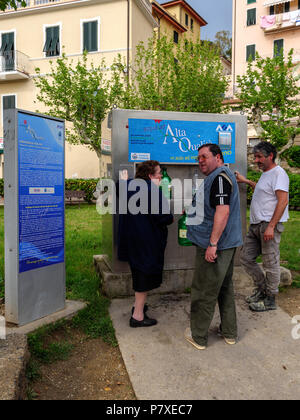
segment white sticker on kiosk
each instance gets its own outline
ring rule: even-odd
[[[56,189],[48,187],[30,187],[29,190],[29,194],[54,194]]]
[[[151,159],[151,154],[149,153],[131,153],[131,161],[146,161]]]
[[[219,132],[219,145],[222,150],[230,150],[232,145],[232,137],[230,132]]]

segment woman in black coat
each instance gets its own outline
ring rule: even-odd
[[[135,181],[119,181],[126,182],[127,204],[127,214],[120,214],[119,219],[118,244],[118,256],[120,260],[129,262],[133,280],[133,288],[135,292],[135,303],[130,321],[130,327],[143,327],[155,325],[157,321],[146,316],[147,307],[145,304],[147,296],[147,292],[160,286],[162,282],[162,278],[164,262],[164,254],[167,242],[167,237],[168,233],[167,226],[173,222],[173,216],[170,212],[169,206],[167,200],[165,199],[159,186],[162,177],[160,165],[158,161],[146,161],[139,165],[136,172]],[[119,194],[120,200],[122,200],[121,194]]]

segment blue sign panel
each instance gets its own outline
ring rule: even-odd
[[[141,119],[129,119],[129,162],[141,162],[147,160],[157,160],[164,163],[195,163],[198,155],[198,148],[202,145],[210,143],[214,143],[219,145],[223,153],[225,163],[235,163],[235,144],[236,130],[235,123],[221,122],[187,121],[161,120]]]
[[[18,156],[19,178],[19,273],[59,263],[64,262],[64,128],[64,122],[39,116],[18,112]]]

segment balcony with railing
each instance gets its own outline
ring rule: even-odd
[[[261,18],[260,27],[264,30],[265,34],[280,32],[290,30],[300,29],[300,9],[289,12],[263,16]]]
[[[20,51],[10,50],[12,51],[5,51],[0,54],[0,81],[18,80],[27,79],[30,77],[31,70],[31,64],[28,56]]]
[[[16,1],[17,9],[17,11],[25,10],[28,9],[38,7],[55,4],[58,3],[71,3],[76,1],[77,2],[79,0],[24,0],[27,6],[23,7],[21,1]],[[5,12],[0,12],[0,14],[4,13],[13,12],[16,10],[11,5],[7,6],[7,7]],[[149,0],[145,0],[146,2]]]

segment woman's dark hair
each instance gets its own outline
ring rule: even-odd
[[[198,149],[198,153],[202,148],[207,147],[208,147],[210,151],[213,155],[213,156],[217,156],[219,154],[222,161],[224,162],[224,160],[222,152],[220,148],[217,144],[210,143],[202,145]]]
[[[154,160],[151,160],[143,162],[137,166],[136,174],[135,177],[136,179],[140,179],[149,180],[149,175],[153,175],[155,174],[155,170],[160,164],[158,161]]]
[[[268,157],[272,152],[273,156],[273,161],[274,163],[277,155],[277,151],[275,147],[270,143],[266,141],[263,141],[254,146],[253,151],[254,154],[260,152],[264,155],[262,156]]]

